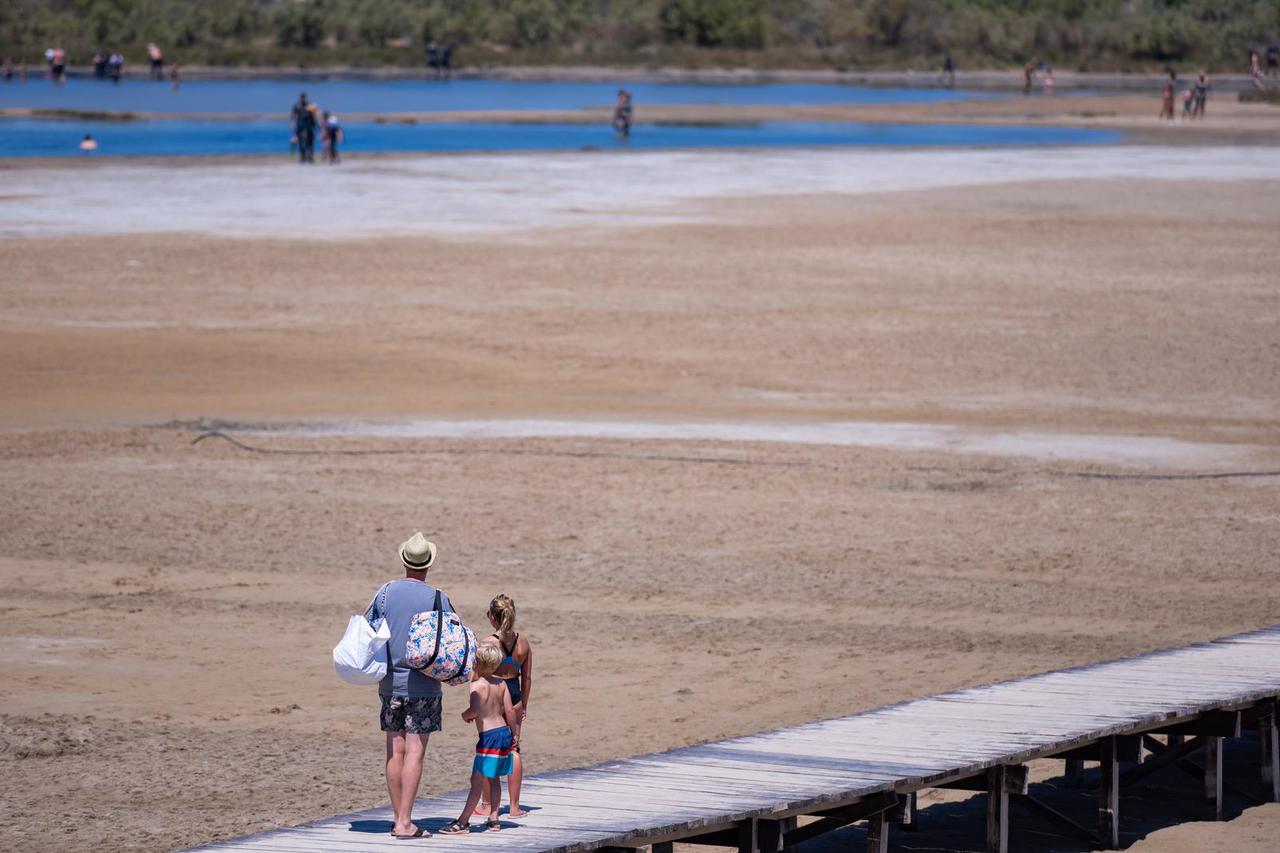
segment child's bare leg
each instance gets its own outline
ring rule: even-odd
[[[473,771],[471,778],[471,785],[467,801],[463,811],[458,819],[458,823],[465,825],[469,823],[470,819],[476,808],[481,796],[482,790],[486,783],[486,778],[478,771]]]
[[[526,814],[520,807],[520,795],[522,784],[522,760],[519,752],[512,752],[512,772],[508,779],[509,816],[513,818],[521,817]]]
[[[489,821],[489,827],[496,832],[499,828],[498,815],[500,807],[501,797],[501,781],[499,777],[487,780],[488,792],[492,809]]]

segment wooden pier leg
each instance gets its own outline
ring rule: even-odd
[[[674,847],[674,842],[667,841],[653,844],[651,848],[651,853],[673,853]]]
[[[1099,814],[1099,835],[1102,848],[1110,850],[1119,849],[1119,765],[1116,752],[1116,741],[1114,737],[1106,737],[1099,741],[1100,761]]]
[[[1206,797],[1210,802],[1214,820],[1221,820],[1223,809],[1223,751],[1222,746],[1224,738],[1213,736],[1206,738],[1206,744],[1204,753],[1204,788]]]
[[[866,849],[868,853],[888,853],[889,835],[889,823],[886,813],[882,811],[868,819],[868,832]]]
[[[902,826],[904,830],[913,832],[919,830],[918,801],[917,792],[913,791],[906,795],[906,802],[904,806]]]
[[[987,836],[986,849],[987,853],[1007,853],[1009,829],[1008,824],[1008,811],[1009,801],[1008,797],[1007,768],[1001,764],[987,770]]]
[[[1080,777],[1084,769],[1084,761],[1080,759],[1067,759],[1065,763],[1064,775],[1068,787],[1078,787],[1081,783]]]
[[[1280,728],[1276,710],[1259,718],[1258,727],[1261,752],[1261,776],[1264,789],[1264,797],[1272,802],[1280,802]]]
[[[785,821],[781,820],[759,819],[757,823],[757,840],[760,853],[782,853],[784,842],[784,838],[786,830]]]
[[[1184,742],[1184,735],[1178,734],[1169,734],[1166,736],[1167,740],[1167,746],[1171,748],[1181,746]]]
[[[754,818],[738,822],[738,853],[759,853],[759,843],[757,822]]]

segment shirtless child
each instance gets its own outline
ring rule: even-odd
[[[440,830],[441,834],[450,835],[470,832],[470,820],[483,791],[487,786],[489,801],[494,807],[487,822],[488,830],[497,831],[501,828],[496,812],[501,798],[501,778],[512,772],[511,752],[516,743],[512,733],[518,728],[517,715],[506,683],[494,675],[504,659],[502,652],[495,644],[480,644],[476,650],[475,677],[470,686],[470,706],[461,715],[465,722],[475,722],[479,734],[468,799],[459,818]]]

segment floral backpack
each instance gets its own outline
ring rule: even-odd
[[[454,686],[470,682],[474,667],[476,643],[475,634],[463,624],[456,613],[442,610],[441,595],[437,589],[433,610],[416,614],[412,619],[405,651],[405,662],[410,667],[431,678]]]

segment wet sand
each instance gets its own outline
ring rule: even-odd
[[[712,435],[390,435],[398,423],[438,420],[781,424],[809,430],[839,422],[946,426],[984,435],[1032,431],[1107,442],[1124,436],[1240,449],[1251,472],[1280,468],[1280,310],[1272,273],[1280,264],[1280,183],[1239,179],[1224,160],[1197,180],[1066,178],[866,192],[667,196],[653,222],[601,205],[583,226],[554,222],[352,240],[287,238],[269,216],[256,236],[138,234],[127,197],[116,235],[23,237],[0,241],[0,514],[0,679],[0,831],[12,846],[104,851],[170,849],[383,802],[374,697],[333,677],[327,655],[344,622],[395,569],[394,546],[419,527],[443,545],[434,578],[476,624],[493,593],[511,592],[540,657],[527,741],[530,770],[540,771],[809,720],[964,686],[1280,622],[1280,595],[1269,568],[1280,545],[1280,478],[1161,479],[1206,470],[1204,458],[1072,459],[915,447],[766,442]],[[1258,808],[1225,825],[1159,826],[1196,813],[1187,805],[1134,825],[1144,851],[1265,850],[1280,831],[1278,807]],[[451,694],[423,790],[462,785],[471,738]],[[941,831],[982,820],[936,797],[930,846],[946,849]],[[296,427],[339,421],[384,424],[382,434],[298,434]],[[255,447],[309,453],[252,453],[198,434],[228,421]],[[1159,783],[1178,803],[1194,803],[1195,783],[1172,777]],[[736,169],[782,172],[781,160],[742,158]],[[542,208],[571,207],[589,196],[551,193]],[[99,169],[71,169],[92,193]],[[334,198],[364,211],[356,193]]]

